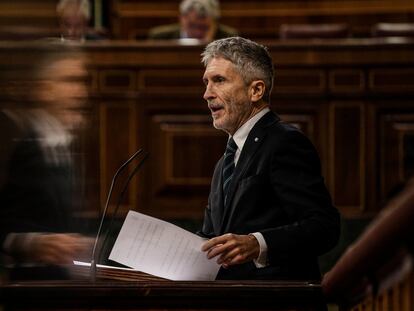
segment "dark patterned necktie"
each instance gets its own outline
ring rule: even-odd
[[[227,144],[226,151],[225,151],[223,167],[222,173],[223,181],[223,188],[224,198],[225,198],[224,202],[226,202],[226,199],[229,187],[231,183],[231,181],[235,167],[234,160],[235,154],[238,147],[237,146],[233,139],[234,138],[230,138]]]

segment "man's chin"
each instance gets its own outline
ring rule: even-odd
[[[215,129],[223,131],[227,133],[228,133],[228,131],[225,125],[226,124],[221,123],[223,122],[218,122],[213,120],[213,125]]]
[[[221,122],[218,120],[213,118],[213,126],[217,129],[221,130],[222,128],[222,122]]]

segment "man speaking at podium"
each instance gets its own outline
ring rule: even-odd
[[[238,37],[232,37],[211,42],[202,54],[202,61],[206,68],[203,78],[206,88],[204,96],[212,115],[214,127],[227,133],[229,137],[225,153],[216,165],[202,229],[199,234],[210,239],[201,247],[208,257],[216,259],[222,266],[216,279],[320,279],[317,257],[332,248],[337,242],[339,234],[339,214],[333,206],[321,174],[320,161],[314,146],[298,129],[283,122],[269,107],[274,74],[272,59],[265,47],[249,40]]]

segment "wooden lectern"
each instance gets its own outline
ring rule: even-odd
[[[137,281],[133,282],[117,281],[100,281],[94,284],[76,281],[59,281],[49,282],[33,281],[7,284],[1,287],[1,295],[4,311],[13,310],[28,310],[32,311],[43,310],[93,310],[97,311],[110,310],[246,310],[291,310],[309,311],[324,310],[323,302],[320,285],[306,282],[295,282],[219,281],[211,282]]]
[[[127,269],[120,270],[98,267],[97,272],[98,281],[94,283],[86,281],[87,268],[79,268],[71,274],[77,277],[83,277],[83,280],[53,281],[28,281],[10,282],[2,285],[0,289],[0,311],[3,304],[3,311],[15,310],[28,310],[32,311],[43,310],[83,310],[103,311],[108,310],[250,310],[318,311],[326,310],[320,284],[315,282],[297,281],[215,281],[211,282],[189,281],[171,281],[159,278],[140,272]]]

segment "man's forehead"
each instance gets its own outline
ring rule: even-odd
[[[230,61],[222,57],[215,57],[210,60],[206,66],[205,72],[210,72],[215,71],[224,73],[229,71],[233,71],[236,69],[235,68],[234,64]]]

